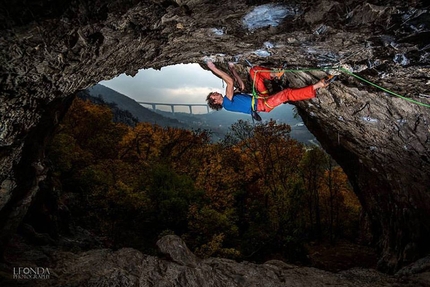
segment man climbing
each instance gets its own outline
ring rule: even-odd
[[[212,61],[207,61],[208,68],[216,75],[224,80],[226,84],[226,91],[224,96],[217,92],[210,92],[206,99],[210,108],[216,110],[224,108],[229,111],[251,114],[254,119],[260,122],[261,118],[256,112],[269,112],[279,105],[289,101],[297,101],[310,99],[316,96],[316,90],[328,86],[333,78],[332,74],[321,80],[315,84],[301,88],[295,89],[288,88],[272,95],[268,95],[268,91],[264,83],[265,79],[269,80],[278,77],[282,76],[283,72],[275,72],[269,69],[257,66],[252,67],[249,72],[252,80],[253,79],[255,88],[258,95],[257,99],[252,100],[252,95],[243,92],[245,86],[242,80],[238,75],[234,67],[234,63],[229,63],[229,67],[235,79],[234,79],[227,73],[217,68]],[[235,80],[239,88],[239,92],[235,91]]]

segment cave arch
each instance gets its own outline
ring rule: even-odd
[[[0,211],[1,245],[8,240],[25,213],[44,176],[43,147],[51,129],[68,105],[63,100],[77,91],[124,72],[133,75],[140,68],[158,68],[175,63],[200,62],[205,55],[222,53],[230,57],[244,54],[253,64],[267,60],[255,52],[262,49],[270,54],[271,61],[288,62],[293,66],[310,67],[346,60],[344,64],[372,80],[399,93],[428,102],[429,58],[427,44],[421,40],[429,28],[428,11],[423,9],[423,1],[415,1],[414,7],[392,1],[384,6],[356,1],[346,4],[322,1],[316,4],[302,4],[304,13],[282,22],[278,26],[246,31],[241,24],[241,19],[252,7],[254,1],[222,1],[216,4],[205,1],[98,1],[98,5],[84,5],[79,1],[56,2],[41,0],[32,2],[38,9],[29,6],[26,1],[8,2],[2,11],[1,74],[0,180],[1,184]],[[358,83],[349,77],[342,77],[328,92],[320,94],[316,102],[297,103],[298,110],[308,127],[348,174],[369,217],[381,247],[380,270],[391,272],[429,252],[426,242],[430,241],[430,224],[426,219],[430,214],[430,168],[429,109],[394,98]],[[325,75],[318,72],[297,74],[290,79],[292,85],[302,86]],[[411,60],[406,65],[394,60],[400,54]],[[406,22],[399,17],[399,12],[408,17]],[[263,44],[267,41],[275,44],[269,47]],[[367,117],[377,121],[363,121]]]

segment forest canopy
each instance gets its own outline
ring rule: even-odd
[[[320,148],[307,146],[289,137],[290,126],[272,121],[255,125],[241,120],[231,126],[229,134],[221,142],[211,143],[209,131],[166,128],[147,123],[138,123],[135,127],[113,122],[110,108],[77,98],[66,115],[49,149],[55,185],[61,202],[69,209],[76,224],[98,235],[108,247],[133,247],[150,254],[155,254],[155,241],[165,234],[176,234],[182,237],[193,252],[202,257],[216,256],[260,262],[274,258],[281,258],[286,261],[306,261],[306,244],[316,240],[333,242],[345,238],[353,240],[358,237],[360,206],[342,169]]]

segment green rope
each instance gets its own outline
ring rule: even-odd
[[[430,108],[430,104],[426,104],[407,97],[401,95],[391,91],[378,85],[363,78],[351,72],[344,68],[340,67],[325,67],[323,68],[318,68],[296,69],[287,69],[283,70],[279,69],[272,69],[272,71],[276,71],[278,72],[282,71],[287,72],[303,72],[316,71],[335,70],[339,70],[348,74],[362,81],[383,91],[400,98],[402,99],[418,105]],[[255,81],[257,72],[262,72],[268,70],[256,70],[254,74],[253,84],[252,88],[253,100],[253,105],[256,98],[258,98],[258,95],[255,89]]]
[[[257,73],[255,71],[254,76],[252,90],[252,95],[253,95],[251,103],[251,109],[254,111],[256,111],[256,100],[258,97],[257,93],[255,89],[255,81]]]
[[[340,70],[346,73],[355,77],[360,80],[373,86],[392,95],[393,95],[402,99],[413,103],[419,105],[430,108],[430,104],[426,104],[412,99],[401,95],[391,91],[378,85],[367,80],[343,68],[340,68]]]

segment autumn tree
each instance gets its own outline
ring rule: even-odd
[[[225,144],[241,155],[241,163],[245,172],[241,178],[243,187],[249,193],[245,195],[246,205],[245,214],[241,214],[241,217],[247,217],[248,223],[247,229],[243,231],[247,239],[247,253],[254,253],[258,250],[268,252],[286,252],[285,256],[296,257],[302,253],[301,244],[297,239],[301,236],[297,233],[297,213],[299,209],[295,208],[299,202],[297,200],[297,190],[301,190],[300,175],[297,168],[304,153],[303,145],[290,138],[289,134],[291,130],[287,124],[279,124],[274,121],[253,126],[246,122],[240,121],[232,126],[231,132],[226,139]]]

